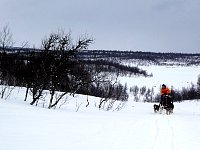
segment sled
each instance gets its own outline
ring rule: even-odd
[[[161,101],[159,105],[155,104],[153,105],[154,111],[154,113],[158,113],[163,114],[164,112],[165,111],[167,115],[169,115],[173,113],[174,105],[172,99],[169,95],[165,95],[163,99],[163,101]]]

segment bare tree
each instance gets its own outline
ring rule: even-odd
[[[107,80],[102,81],[105,83],[104,86],[106,92],[104,92],[101,99],[100,100],[99,106],[98,106],[100,110],[102,108],[104,103],[108,101],[111,96],[114,89],[115,84],[117,84],[117,82],[118,78],[117,77],[114,83],[110,83],[113,81]]]
[[[94,39],[87,38],[86,36],[84,37],[79,38],[75,43],[73,43],[70,32],[66,34],[63,30],[60,30],[56,33],[52,33],[49,37],[44,39],[42,42],[42,47],[48,57],[47,56],[48,61],[50,58],[51,60],[46,66],[46,72],[48,72],[48,88],[50,92],[49,109],[56,106],[61,99],[69,92],[74,93],[72,94],[76,93],[79,88],[83,85],[86,78],[83,70],[77,69],[78,65],[77,66],[78,63],[75,57],[76,54],[79,50],[86,49],[93,40]],[[55,99],[55,94],[57,90],[61,90],[61,89],[65,91],[59,96]],[[65,86],[62,84],[61,83],[65,83]],[[68,86],[68,89],[64,88]]]
[[[1,32],[0,30],[0,51],[1,51],[5,52],[6,48],[13,46],[14,44],[13,36],[11,32],[9,27],[8,26],[7,24],[5,27],[4,26]]]
[[[198,75],[197,84],[197,91],[198,99],[200,99],[200,75]]]
[[[3,76],[2,70],[5,69],[4,67],[1,67],[5,65],[5,67],[8,68],[7,63],[8,65],[9,60],[8,62],[7,55],[5,53],[6,48],[12,46],[13,46],[14,43],[12,37],[12,33],[11,33],[9,28],[7,24],[0,32],[0,53],[2,52],[4,53],[0,55],[0,79],[1,83],[0,84],[8,84],[4,82],[5,81],[1,79],[4,78],[5,80],[5,73]],[[1,94],[4,94],[4,90],[3,91],[2,89]]]
[[[200,75],[198,75],[197,84],[197,86],[200,90]]]

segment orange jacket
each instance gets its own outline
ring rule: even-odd
[[[171,93],[169,88],[167,87],[163,89],[162,87],[160,90],[160,94],[162,95],[166,95]]]

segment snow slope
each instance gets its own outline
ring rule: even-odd
[[[95,97],[89,97],[90,104],[86,109],[86,96],[79,95],[74,98],[68,96],[65,104],[61,109],[51,110],[40,108],[44,105],[41,102],[40,107],[31,106],[30,107],[29,102],[23,102],[25,89],[21,88],[17,89],[14,89],[9,97],[6,96],[11,93],[8,92],[4,99],[0,99],[0,150],[86,150],[159,150],[199,150],[200,145],[199,140],[200,142],[200,102],[196,101],[189,102],[175,103],[175,109],[174,114],[170,115],[158,114],[153,113],[153,103],[138,103],[131,101],[133,99],[130,94],[129,103],[126,103],[121,111],[116,111],[117,104],[111,111],[98,110],[97,106],[100,99]],[[146,86],[150,88],[154,87],[155,91],[158,92],[161,84],[166,83],[169,87],[173,86],[177,89],[189,86],[191,82],[196,83],[196,82],[200,67],[191,66],[189,67],[177,67],[155,66],[143,66],[143,68],[154,75],[152,78],[136,77],[129,78],[127,77],[120,77],[120,81],[124,83],[128,83],[128,86],[138,85],[139,87]]]
[[[89,98],[91,102],[89,108],[85,109],[85,105],[81,105],[78,112],[75,111],[76,101],[74,101],[61,109],[51,110],[35,106],[31,106],[26,102],[23,101],[23,94],[20,96],[15,96],[16,91],[6,100],[0,99],[0,150],[199,150],[200,146],[200,102],[196,101],[189,102],[175,103],[175,109],[174,114],[170,115],[160,114],[154,114],[153,111],[152,103],[138,103],[129,101],[121,111],[110,111],[98,110],[95,106],[94,100],[97,104],[98,100],[92,97]],[[85,101],[86,97],[82,96],[77,96],[76,99],[80,101]]]

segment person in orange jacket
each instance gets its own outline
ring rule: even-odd
[[[170,89],[164,84],[163,84],[161,89],[160,90],[160,94],[163,95],[167,95],[171,93]]]
[[[161,98],[161,104],[162,104],[164,100],[164,96],[167,95],[169,95],[171,92],[169,88],[164,84],[163,84],[160,90]]]

